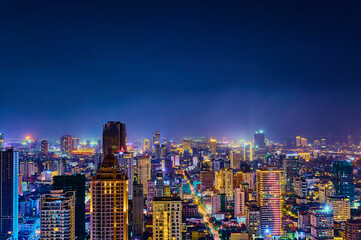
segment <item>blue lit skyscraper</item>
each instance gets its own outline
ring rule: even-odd
[[[353,183],[353,172],[351,163],[345,160],[334,160],[333,163],[332,167],[333,171],[333,182],[335,187],[336,193],[336,195],[343,195],[349,197],[351,201],[354,199],[355,195],[355,187]]]
[[[0,215],[0,234],[5,235],[11,233],[14,240],[18,240],[18,198],[19,200],[18,191],[18,171],[19,153],[10,148],[6,150],[0,150]]]

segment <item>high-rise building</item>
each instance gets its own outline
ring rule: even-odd
[[[221,169],[220,171],[215,173],[215,189],[219,190],[220,192],[226,194],[227,198],[227,200],[233,200],[234,191],[233,182],[233,169],[229,168],[224,168],[226,169]]]
[[[255,204],[247,204],[246,207],[246,224],[248,232],[252,238],[253,239],[255,239],[257,237],[261,236],[260,219],[260,211],[259,207]]]
[[[264,148],[265,146],[265,136],[263,131],[261,130],[262,131],[258,131],[254,133],[254,146],[257,148]]]
[[[235,217],[240,216],[245,216],[246,212],[246,199],[247,191],[245,187],[243,186],[239,187],[236,187],[234,191],[234,215]]]
[[[336,195],[343,195],[349,197],[352,202],[354,200],[355,192],[355,186],[353,182],[353,169],[351,163],[345,160],[334,160],[332,165],[333,173],[333,183],[335,187],[336,193]]]
[[[0,150],[3,150],[4,148],[4,134],[2,133],[0,133]]]
[[[72,139],[73,149],[77,149],[80,145],[80,138],[75,138],[73,137]]]
[[[240,169],[241,155],[241,153],[233,150],[231,150],[230,153],[230,168],[235,169]]]
[[[282,171],[274,168],[268,168],[263,170],[257,170],[257,190],[258,194],[257,198],[258,206],[260,207],[261,219],[261,233],[264,237],[269,236],[282,236],[282,210],[281,187]]]
[[[212,138],[210,140],[210,147],[212,155],[216,155],[217,152],[216,151],[217,140]]]
[[[86,231],[85,230],[85,175],[66,175],[62,176],[54,176],[53,181],[53,190],[63,190],[64,192],[73,191],[75,194],[75,235],[76,239],[84,239]]]
[[[351,218],[351,209],[350,200],[348,197],[340,196],[329,196],[331,197],[327,197],[327,203],[331,208],[333,212],[334,220],[338,222],[342,222],[346,221]]]
[[[138,162],[137,160],[138,167],[137,165],[138,177],[138,182],[142,184],[143,186],[143,192],[146,196],[147,194],[147,183],[151,178],[151,158],[148,156],[141,156],[143,157],[138,157]]]
[[[155,196],[156,198],[156,191],[155,182],[153,179],[149,179],[147,183],[147,214],[150,216],[153,210],[153,200]]]
[[[123,122],[119,122],[109,121],[103,126],[103,155],[105,156],[108,152],[110,149],[112,153],[118,153],[122,151],[127,151],[127,139],[126,126]]]
[[[74,192],[70,191],[64,193],[63,190],[52,190],[49,194],[45,194],[41,196],[41,239],[47,240],[58,239],[64,239],[75,240],[75,199]]]
[[[286,182],[285,188],[286,192],[291,193],[295,192],[294,191],[294,178],[298,176],[299,174],[299,156],[296,154],[288,154],[283,160],[283,175],[284,179]]]
[[[301,137],[300,136],[296,136],[296,146],[301,146]]]
[[[184,139],[183,142],[183,151],[189,151],[187,152],[192,153],[192,147],[191,140],[189,139]]]
[[[90,227],[91,235],[91,239],[96,240],[108,239],[127,240],[128,236],[128,179],[125,173],[121,169],[117,159],[113,154],[109,153],[105,155],[105,156],[99,168],[92,179],[91,184],[91,209],[90,207],[91,217]]]
[[[301,145],[302,147],[306,147],[308,144],[308,139],[304,138],[301,138]]]
[[[162,172],[158,172],[156,175],[156,181],[155,185],[156,189],[156,196],[159,197],[163,197],[164,195],[164,177]]]
[[[182,240],[182,203],[180,198],[164,197],[155,197],[153,200],[153,239],[162,240],[170,240],[168,239],[177,240]]]
[[[314,240],[334,239],[334,228],[333,215],[332,210],[327,209],[324,209],[320,210],[313,210],[311,213],[310,219],[311,227],[311,239]]]
[[[140,237],[142,237],[143,233],[143,218],[144,200],[143,189],[143,185],[136,182],[133,186],[133,190],[132,211],[132,220],[133,236]]]
[[[334,186],[332,182],[328,182],[326,183],[320,183],[319,186],[319,202],[321,203],[325,203],[327,197],[334,196],[336,193]]]
[[[42,140],[41,143],[41,151],[42,155],[45,155],[43,156],[48,157],[48,141],[46,140]]]
[[[345,222],[344,239],[345,240],[357,240],[361,239],[361,219],[357,219],[353,220],[350,219]]]
[[[117,156],[120,167],[124,170],[125,173],[128,178],[129,195],[129,199],[132,199],[133,190],[134,172],[133,156],[133,152],[120,152]]]
[[[295,177],[294,180],[294,190],[295,194],[299,197],[304,198],[307,196],[307,182],[305,178],[306,177]]]
[[[10,148],[5,150],[0,150],[0,210],[0,234],[5,235],[11,233],[14,240],[18,240],[18,216],[19,194],[18,196],[19,180],[18,176],[19,168],[19,153]]]
[[[227,199],[225,194],[218,194],[216,195],[212,195],[211,198],[212,212],[210,213],[214,214],[218,212],[226,211],[227,205]]]
[[[255,189],[254,186],[254,173],[252,172],[241,172],[242,180],[242,182],[247,183],[250,189]]]
[[[160,159],[161,157],[160,135],[160,131],[159,130],[154,133],[153,134],[153,146],[155,153],[155,157],[156,159]]]
[[[69,157],[72,153],[73,149],[72,138],[70,135],[65,135],[60,138],[60,146],[61,152],[63,155],[67,155]]]

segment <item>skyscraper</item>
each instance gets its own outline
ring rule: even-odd
[[[311,224],[311,239],[314,240],[334,239],[334,228],[333,215],[332,210],[324,209],[320,210],[315,210],[311,212],[310,222]]]
[[[265,146],[265,136],[263,131],[261,130],[262,131],[258,131],[254,133],[254,146],[257,148],[264,148]]]
[[[212,155],[216,155],[216,148],[217,140],[212,138],[210,140],[210,147]]]
[[[215,189],[219,190],[220,192],[226,194],[227,198],[227,200],[233,200],[234,191],[233,182],[233,169],[229,168],[225,168],[227,169],[222,169],[218,172],[215,173]]]
[[[132,216],[133,236],[141,237],[143,234],[143,215],[144,203],[143,186],[142,184],[134,183],[133,188],[132,212]]]
[[[72,153],[73,149],[72,138],[70,135],[65,135],[60,138],[60,147],[62,154],[67,155],[69,157]]]
[[[74,192],[70,191],[64,193],[63,190],[52,190],[51,193],[42,195],[41,198],[41,239],[45,240],[60,239],[64,239],[75,240],[75,199]]]
[[[350,200],[348,197],[340,196],[330,196],[328,197],[327,198],[327,203],[331,208],[333,212],[333,216],[335,221],[339,222],[343,222],[346,221],[351,218],[351,209]]]
[[[111,152],[105,155],[100,167],[92,179],[91,184],[91,239],[96,240],[108,239],[127,240],[128,236],[128,179],[126,175],[120,167],[117,159]]]
[[[361,239],[361,219],[357,219],[353,220],[349,219],[351,220],[346,221],[345,226],[345,235],[344,240],[357,240]]]
[[[333,183],[335,187],[336,193],[336,195],[343,195],[349,197],[352,202],[355,196],[355,186],[353,182],[353,169],[351,163],[345,160],[335,160],[332,165],[333,173]]]
[[[155,157],[156,159],[160,159],[161,158],[161,154],[160,137],[160,132],[159,130],[154,133],[153,134],[153,145],[155,153]]]
[[[150,215],[152,213],[153,209],[153,200],[156,195],[156,191],[155,182],[153,179],[149,179],[147,183],[147,214]]]
[[[18,179],[19,166],[18,168],[19,160],[19,153],[10,148],[6,150],[0,150],[0,210],[0,234],[5,234],[12,233],[13,239],[16,240],[18,239],[18,199],[19,177]]]
[[[286,192],[291,193],[295,192],[294,191],[294,178],[298,176],[299,174],[299,158],[297,154],[288,154],[283,160],[283,175],[284,179],[286,182],[285,188]]]
[[[149,156],[141,156],[143,157],[138,157],[138,162],[137,160],[138,167],[137,165],[138,177],[138,182],[142,184],[143,186],[143,192],[146,196],[147,194],[147,183],[151,178],[151,160]]]
[[[128,178],[128,185],[129,199],[132,199],[133,191],[134,172],[133,156],[133,152],[119,152],[118,156],[117,154],[119,164],[122,169],[123,169],[125,173]]]
[[[127,139],[126,126],[123,122],[119,122],[109,121],[103,127],[103,155],[105,156],[111,148],[111,153],[117,153],[121,151],[127,151]]]
[[[157,172],[156,175],[156,181],[155,185],[156,189],[156,196],[159,197],[163,197],[164,195],[164,176],[162,172]]]
[[[3,150],[4,148],[4,134],[2,133],[0,133],[0,150]]]
[[[242,187],[236,187],[234,193],[234,215],[235,217],[240,216],[245,216],[246,212],[245,206],[246,202],[246,196],[247,192],[243,185]]]
[[[85,235],[85,175],[67,175],[63,176],[54,176],[53,181],[53,190],[64,190],[64,192],[70,191],[74,191],[75,195],[75,233],[76,239],[84,239]]]
[[[46,140],[42,140],[41,143],[41,151],[42,155],[45,155],[43,156],[48,157],[48,141]]]
[[[282,210],[281,189],[281,185],[282,171],[272,168],[268,168],[263,170],[257,170],[257,190],[258,194],[257,198],[258,206],[260,207],[261,219],[261,233],[264,237],[267,236],[278,236],[282,235]]]
[[[182,235],[181,231],[182,227],[182,203],[180,198],[164,197],[155,197],[153,201],[153,239],[162,240],[170,240],[168,239],[177,240],[182,240]]]

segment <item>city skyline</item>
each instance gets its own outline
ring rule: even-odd
[[[121,119],[128,124],[130,137],[141,136],[159,129],[167,136],[183,137],[192,136],[226,136],[251,135],[255,129],[263,128],[270,135],[326,135],[330,132],[335,135],[361,135],[359,103],[360,97],[357,90],[360,86],[361,49],[359,45],[361,38],[359,2],[318,1],[307,4],[284,1],[277,3],[262,1],[258,3],[231,1],[223,4],[208,0],[207,5],[197,2],[164,2],[152,3],[144,1],[133,3],[118,2],[82,4],[78,2],[56,2],[40,1],[35,3],[3,1],[0,8],[1,26],[0,49],[1,53],[0,78],[4,90],[0,97],[0,131],[11,137],[17,137],[27,134],[51,138],[66,134],[82,137],[93,137],[101,134],[101,129],[95,128],[108,120]]]

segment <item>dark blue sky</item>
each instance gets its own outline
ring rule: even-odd
[[[65,133],[81,137],[100,136],[102,124],[109,120],[122,120],[127,124],[129,137],[149,137],[153,131],[160,129],[164,135],[177,137],[194,136],[244,136],[262,127],[269,135],[326,135],[330,133],[361,135],[361,3],[356,1],[167,1],[0,1],[0,131],[13,138],[30,134],[39,137],[57,137]]]

